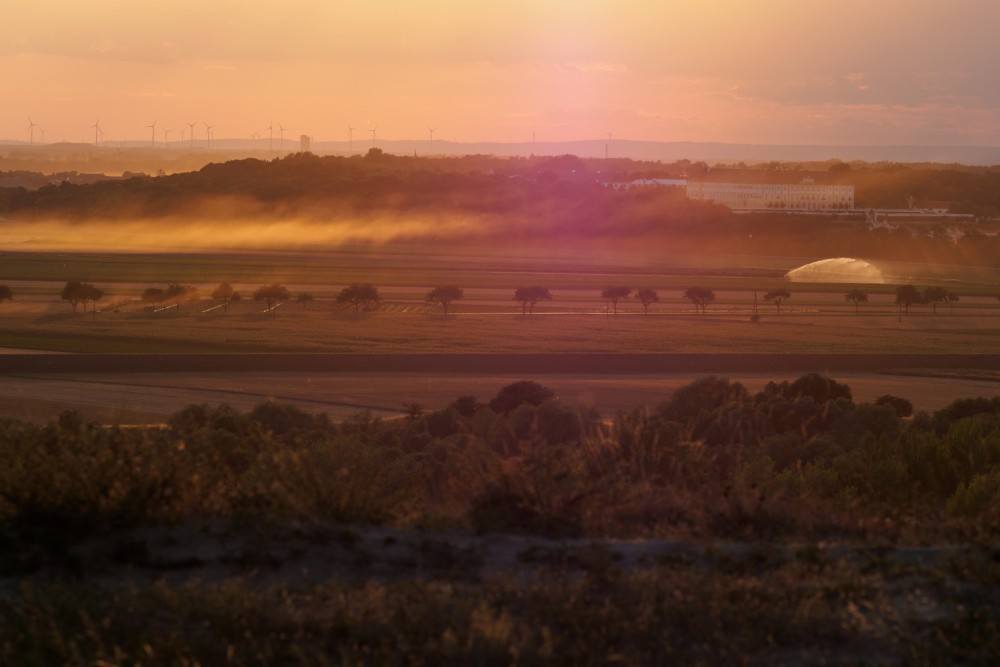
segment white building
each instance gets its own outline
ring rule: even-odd
[[[617,190],[629,190],[637,188],[672,187],[684,188],[687,182],[682,179],[637,179],[627,182],[608,182],[604,183],[605,186]]]
[[[726,206],[735,211],[749,211],[828,212],[848,211],[854,208],[854,185],[838,182],[838,176],[824,172],[813,172],[784,170],[711,169],[703,175],[688,179],[685,192],[690,199],[709,201]]]

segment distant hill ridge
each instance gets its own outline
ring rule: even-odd
[[[629,158],[638,160],[671,161],[686,159],[694,161],[717,162],[819,161],[834,159],[849,161],[960,164],[975,166],[1000,165],[1000,147],[996,146],[767,144],[673,141],[638,141],[625,139],[601,140],[503,142],[469,142],[378,139],[374,145],[388,153],[404,155],[443,155],[454,156],[480,154],[502,156],[559,155],[570,154],[590,158]],[[364,154],[373,146],[371,141],[356,140],[352,142],[312,138],[310,151],[320,154]],[[212,141],[211,150],[220,152],[233,150],[265,152],[246,138],[228,139],[223,137]],[[166,147],[150,147],[148,142],[136,140],[100,147],[172,151],[180,152],[189,148],[186,142],[173,141]],[[27,149],[34,151],[58,151],[60,144],[30,147],[23,142],[0,141],[0,150]],[[89,144],[63,144],[66,148],[79,151],[94,148]],[[298,143],[286,140],[284,154],[299,151]],[[204,144],[193,146],[195,150],[206,151]]]

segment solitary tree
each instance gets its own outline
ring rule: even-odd
[[[463,297],[463,290],[455,285],[437,286],[428,292],[425,297],[426,302],[432,304],[438,303],[442,305],[446,316],[448,313],[449,307],[452,302]]]
[[[224,282],[213,291],[211,296],[213,300],[221,301],[224,312],[228,312],[229,307],[232,303],[241,299],[241,295],[234,289],[230,283]]]
[[[777,313],[780,314],[780,304],[791,296],[787,290],[783,288],[778,289],[767,292],[762,298],[766,301],[772,301],[776,304]]]
[[[537,407],[551,398],[555,398],[555,392],[534,381],[518,381],[502,388],[489,404],[490,409],[495,412],[508,414],[524,402]]]
[[[255,291],[253,297],[254,301],[265,301],[267,305],[267,310],[272,312],[272,317],[276,319],[276,307],[275,302],[282,302],[290,299],[290,291],[283,285],[275,283],[270,285],[262,286]]]
[[[913,405],[909,400],[892,395],[887,394],[877,398],[874,402],[875,405],[883,406],[883,405],[891,407],[894,411],[897,417],[904,418],[912,416],[913,412]]]
[[[896,287],[896,303],[908,314],[910,305],[921,303],[921,294],[916,287],[911,284],[906,285],[901,285]]]
[[[696,312],[700,310],[701,314],[706,312],[707,304],[715,300],[715,295],[713,291],[707,288],[695,287],[691,287],[686,290],[683,297],[689,299],[696,307]]]
[[[610,286],[603,289],[600,296],[612,304],[614,314],[617,314],[617,304],[619,300],[627,299],[631,293],[631,288],[624,286]]]
[[[300,292],[295,299],[296,303],[300,304],[304,311],[308,304],[314,301],[314,298],[312,294],[307,292]]]
[[[71,281],[66,283],[61,293],[61,299],[70,302],[75,314],[78,304],[83,303],[85,310],[86,303],[90,298],[93,285],[88,283],[82,283],[78,281]]]
[[[949,304],[950,314],[953,314],[954,303],[959,302],[960,298],[958,294],[948,290],[945,300]]]
[[[636,297],[640,302],[644,309],[644,315],[648,313],[648,308],[651,304],[659,301],[659,297],[656,291],[650,288],[641,288],[636,293]]]
[[[4,284],[0,284],[0,305],[4,301],[13,299],[13,293],[11,289],[8,285]]]
[[[536,303],[541,300],[551,300],[552,296],[547,288],[539,286],[533,286],[529,287],[520,287],[516,288],[513,299],[521,303],[522,307],[522,315],[527,314],[533,314],[533,308]]]
[[[86,284],[87,292],[86,298],[84,301],[84,311],[86,301],[88,300],[92,301],[92,311],[96,317],[96,303],[104,297],[104,290],[97,287],[91,284]]]
[[[147,289],[144,295],[144,301],[147,293],[152,300],[158,295],[155,301],[159,302],[166,301],[173,301],[178,311],[182,302],[195,301],[199,299],[199,291],[196,287],[189,285],[184,285],[177,283],[171,283],[164,290],[153,288]]]
[[[945,288],[938,286],[932,286],[924,289],[922,296],[922,302],[931,304],[933,313],[936,314],[936,306],[938,303],[947,301],[949,292]]]
[[[349,303],[357,310],[367,310],[381,301],[381,298],[376,287],[371,284],[366,284],[354,283],[342,289],[336,298],[336,302],[341,304],[345,303]]]
[[[859,303],[867,303],[868,299],[868,294],[861,289],[855,288],[845,294],[845,300],[853,302],[856,308],[856,313],[859,313]]]

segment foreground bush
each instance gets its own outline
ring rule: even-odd
[[[994,400],[964,399],[933,414],[901,419],[898,400],[856,405],[846,385],[812,374],[793,383],[771,384],[754,397],[737,383],[712,377],[697,381],[651,411],[622,412],[610,420],[560,404],[547,389],[531,382],[511,385],[488,405],[465,396],[443,410],[385,422],[364,413],[338,424],[287,405],[265,403],[245,415],[227,406],[190,405],[172,418],[168,428],[109,428],[86,423],[72,412],[45,426],[0,420],[0,528],[24,535],[39,531],[68,539],[94,531],[202,517],[294,519],[460,525],[480,531],[520,531],[550,535],[688,535],[729,538],[780,537],[913,539],[996,535],[997,478],[1000,473],[1000,413]]]

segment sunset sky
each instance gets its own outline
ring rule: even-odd
[[[995,0],[616,0],[507,0],[490,3],[447,0],[170,0],[36,0],[5,3],[0,31],[0,68],[4,82],[0,119],[0,139],[28,141],[30,118],[36,140],[93,142],[97,119],[107,141],[150,138],[149,125],[156,121],[158,143],[169,128],[171,140],[189,139],[187,122],[196,122],[196,138],[204,138],[204,122],[215,125],[215,138],[245,138],[284,125],[286,140],[305,133],[320,141],[346,141],[351,125],[355,142],[371,141],[371,128],[383,139],[426,139],[432,126],[435,139],[464,142],[605,139],[758,143],[1000,145],[1000,38],[1000,3]]]

